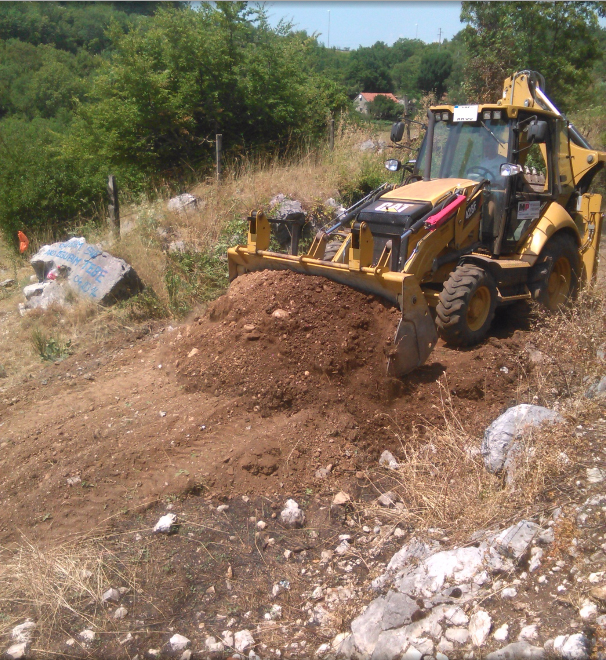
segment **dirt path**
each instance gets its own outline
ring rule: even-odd
[[[400,382],[384,377],[385,356],[398,314],[376,299],[321,279],[285,273],[257,273],[235,281],[228,295],[218,300],[204,317],[176,329],[168,328],[124,346],[116,340],[92,353],[80,354],[42,369],[36,377],[0,400],[0,544],[18,541],[21,535],[37,540],[82,536],[126,513],[188,491],[224,496],[243,493],[296,495],[319,481],[315,471],[332,465],[331,488],[355,487],[356,472],[387,448],[400,448],[411,428],[442,424],[444,406],[450,407],[462,424],[477,436],[500,411],[518,399],[518,378],[525,368],[516,357],[528,339],[523,318],[506,309],[495,323],[495,336],[473,350],[453,351],[439,344],[427,364]]]

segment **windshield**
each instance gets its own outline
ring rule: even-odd
[[[500,176],[500,164],[507,162],[509,133],[509,122],[500,120],[489,120],[482,122],[436,122],[435,126],[432,162],[431,167],[431,178],[463,178],[479,180],[488,179],[493,183],[504,184],[504,178]],[[423,175],[427,144],[425,140],[421,148],[417,162],[417,171]]]

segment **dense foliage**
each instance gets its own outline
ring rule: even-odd
[[[283,151],[299,142],[323,138],[328,117],[352,108],[350,101],[360,92],[394,92],[399,98],[418,99],[429,93],[456,103],[498,96],[504,78],[518,68],[532,68],[546,75],[549,95],[600,141],[606,130],[602,109],[606,94],[605,31],[598,25],[598,16],[606,13],[604,2],[463,2],[462,19],[467,25],[451,40],[430,44],[414,39],[399,39],[391,45],[381,42],[349,51],[323,47],[316,36],[296,31],[287,22],[271,28],[262,7],[243,2],[199,3],[155,2],[0,2],[0,230],[12,237],[17,229],[50,229],[69,225],[79,215],[89,217],[102,208],[107,174],[117,174],[123,192],[148,192],[162,182],[176,183],[187,173],[191,177],[204,175],[212,165],[215,134],[222,132],[224,147],[231,156],[258,151]],[[374,119],[397,119],[404,107],[378,96],[370,109]]]

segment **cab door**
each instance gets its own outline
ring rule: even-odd
[[[533,115],[525,116],[521,114],[518,122],[525,125],[518,131],[514,153],[518,156],[512,160],[524,168],[523,172],[511,177],[505,224],[500,246],[495,250],[495,254],[509,254],[515,252],[518,245],[523,242],[554,197],[554,190],[559,190],[555,180],[556,169],[553,161],[554,147],[556,140],[555,121],[549,120],[544,142],[538,143],[533,139],[528,137],[528,128],[531,124]],[[538,116],[539,120],[544,121],[544,117]]]

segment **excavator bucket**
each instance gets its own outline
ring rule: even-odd
[[[374,246],[372,233],[365,223],[361,223],[359,230],[355,235],[350,234],[336,257],[330,261],[323,260],[327,237],[320,232],[313,242],[308,254],[298,255],[296,244],[291,247],[292,254],[284,254],[268,250],[270,243],[270,222],[262,212],[253,212],[249,218],[249,229],[247,245],[228,249],[228,257],[230,281],[245,273],[261,270],[290,270],[306,275],[321,276],[363,292],[379,296],[398,306],[402,314],[388,357],[387,372],[391,377],[401,377],[424,363],[437,343],[437,331],[424,295],[415,277],[409,273],[390,270],[391,244],[387,244],[376,264],[372,266]]]

